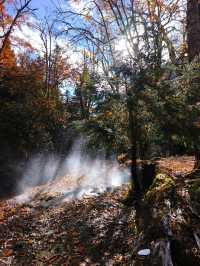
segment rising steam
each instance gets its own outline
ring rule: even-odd
[[[37,186],[43,192],[54,193],[62,193],[62,200],[80,199],[85,195],[94,195],[114,188],[128,182],[130,174],[128,169],[125,169],[120,166],[117,161],[112,160],[112,161],[105,160],[103,156],[97,156],[93,158],[84,152],[85,146],[83,142],[79,140],[74,146],[70,154],[64,159],[52,154],[46,155],[42,154],[34,156],[27,165],[24,172],[22,180],[18,186],[18,189],[22,194],[16,198],[21,201],[31,200],[35,195],[32,188]]]

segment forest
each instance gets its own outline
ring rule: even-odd
[[[0,0],[0,265],[60,265],[79,266],[90,265],[181,266],[200,265],[200,0],[50,0],[46,1],[32,0]]]

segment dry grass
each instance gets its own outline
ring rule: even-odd
[[[194,166],[194,157],[190,156],[171,156],[173,157],[163,158],[158,161],[159,169],[162,171],[168,171],[168,172],[184,174],[188,172],[191,172]]]

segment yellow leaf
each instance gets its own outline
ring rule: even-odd
[[[87,14],[87,15],[84,16],[87,21],[90,21],[92,18],[92,16],[91,16]]]

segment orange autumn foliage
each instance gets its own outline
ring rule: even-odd
[[[16,66],[16,60],[15,55],[12,49],[11,48],[11,44],[9,38],[5,46],[5,48],[2,53],[1,55],[0,62],[0,67],[2,67],[6,69],[10,69]]]

